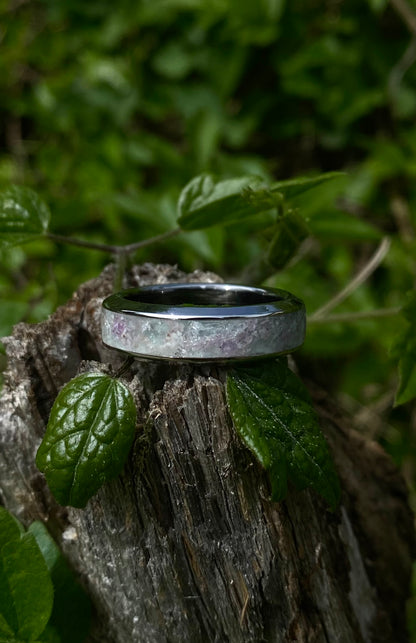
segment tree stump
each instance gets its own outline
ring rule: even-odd
[[[99,326],[101,300],[111,292],[114,267],[108,266],[100,277],[87,283],[47,321],[36,325],[19,324],[5,342],[9,361],[0,406],[0,502],[26,524],[36,519],[44,520],[93,600],[95,611],[90,642],[105,643],[260,643],[306,642],[347,643],[406,642],[405,611],[414,547],[414,530],[404,482],[383,449],[350,430],[346,421],[321,392],[312,392],[340,477],[343,490],[341,507],[332,514],[314,491],[291,492],[285,502],[271,503],[267,477],[236,435],[225,405],[223,367],[135,362],[125,377],[138,405],[137,438],[122,475],[102,488],[83,510],[57,506],[35,464],[35,453],[43,435],[51,406],[60,388],[77,373],[98,368],[107,372],[119,368],[125,357],[101,345]],[[134,267],[126,277],[126,287],[177,281],[219,281],[215,275],[197,272],[186,276],[174,267],[146,265]]]

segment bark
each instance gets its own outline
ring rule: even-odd
[[[79,371],[118,369],[125,358],[101,345],[99,329],[100,303],[112,290],[113,267],[108,267],[99,278],[87,283],[47,321],[36,325],[19,324],[6,342],[8,365],[0,408],[0,501],[27,525],[36,518],[45,521],[92,598],[96,610],[90,642],[110,643],[289,642],[349,643],[406,641],[405,612],[414,547],[413,523],[403,480],[382,448],[350,430],[347,422],[318,389],[311,388],[341,479],[343,491],[340,508],[333,514],[313,491],[291,492],[284,503],[271,503],[266,475],[237,437],[227,411],[224,394],[224,368],[135,362],[125,377],[137,403],[139,420],[135,444],[122,475],[102,488],[83,511],[56,505],[34,460],[56,392]],[[125,285],[191,280],[217,280],[216,275],[199,273],[185,275],[173,267],[145,265],[131,269]]]

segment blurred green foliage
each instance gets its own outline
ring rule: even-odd
[[[216,270],[227,280],[262,281],[292,291],[304,298],[310,315],[331,300],[368,263],[383,236],[391,238],[390,250],[376,271],[325,317],[310,323],[307,341],[298,358],[303,372],[318,382],[352,412],[356,428],[381,441],[404,471],[412,490],[416,480],[416,411],[412,401],[393,409],[398,380],[397,359],[411,372],[412,361],[397,354],[398,346],[405,352],[410,319],[397,315],[331,321],[331,315],[401,308],[409,291],[414,290],[416,273],[416,46],[405,19],[386,0],[291,0],[140,0],[136,1],[0,0],[0,120],[1,126],[0,189],[16,183],[35,189],[51,207],[51,231],[101,242],[129,243],[176,228],[178,195],[193,176],[208,172],[222,180],[253,174],[268,184],[300,175],[313,176],[323,172],[344,171],[346,176],[298,197],[293,211],[286,213],[285,230],[265,215],[224,226],[187,232],[137,254],[137,260],[172,262],[187,270],[200,267]],[[18,320],[38,321],[63,302],[80,282],[97,274],[109,258],[102,254],[41,240],[3,250],[0,258],[1,332],[5,335]],[[416,15],[416,6],[409,1],[408,11]],[[260,264],[267,255],[268,269]]]

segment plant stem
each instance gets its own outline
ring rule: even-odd
[[[364,267],[360,271],[344,288],[325,304],[311,315],[310,321],[314,321],[323,317],[331,310],[341,303],[365,281],[369,278],[369,276],[373,273],[383,260],[389,250],[392,241],[387,237],[384,237],[377,250]]]
[[[62,243],[79,247],[91,249],[116,254],[118,246],[111,245],[92,242],[82,240],[71,237],[67,237],[63,235],[48,232],[45,234],[46,238],[47,238],[55,242]]]
[[[128,254],[132,253],[142,248],[174,237],[178,235],[182,231],[179,227],[174,229],[156,236],[131,244],[124,246],[118,246],[121,250],[121,252]]]
[[[113,378],[118,378],[122,376],[130,367],[134,362],[134,357],[131,355],[129,355],[115,374]]]
[[[369,320],[397,315],[401,311],[401,307],[393,307],[391,308],[377,309],[366,311],[353,312],[336,314],[325,317],[320,317],[316,318],[313,314],[308,320],[308,324],[320,324],[349,322],[353,322],[363,320]]]
[[[164,241],[177,235],[182,231],[179,227],[172,230],[138,242],[126,245],[115,245],[92,242],[86,241],[79,239],[56,234],[48,232],[45,236],[49,239],[56,242],[91,249],[116,255],[125,255],[130,254],[144,247],[151,245],[155,243]]]
[[[127,265],[127,253],[119,253],[114,255],[115,263],[115,273],[113,282],[113,286],[115,293],[123,288],[123,280]]]
[[[413,9],[414,8],[405,1],[407,0],[391,0],[392,5],[398,14],[399,14],[411,33],[416,34],[416,14]]]
[[[415,34],[412,38],[408,46],[399,61],[394,66],[389,74],[387,86],[388,92],[392,101],[397,94],[397,93],[403,78],[406,73],[414,63],[416,58],[416,31]]]

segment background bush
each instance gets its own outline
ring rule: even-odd
[[[195,175],[209,170],[222,178],[254,173],[270,181],[340,169],[347,173],[344,179],[331,182],[301,199],[298,204],[313,233],[281,270],[262,275],[255,270],[270,241],[262,219],[189,233],[139,253],[136,259],[178,263],[186,271],[199,267],[216,270],[228,281],[267,279],[266,283],[288,289],[303,297],[311,314],[340,291],[369,260],[383,236],[391,238],[390,250],[379,268],[333,312],[348,314],[401,307],[407,291],[415,288],[416,158],[416,6],[381,0],[301,0],[143,0],[137,1],[79,0],[0,0],[0,113],[1,121],[0,188],[16,182],[36,189],[51,206],[53,232],[104,242],[128,243],[176,228],[176,201],[183,186]],[[412,402],[394,409],[398,352],[390,349],[408,323],[399,315],[333,322],[329,317],[310,325],[306,346],[298,355],[303,375],[314,379],[352,414],[355,427],[380,441],[402,467],[411,488],[415,506],[416,416]],[[40,320],[66,300],[79,283],[97,274],[109,258],[101,254],[41,240],[3,251],[0,258],[0,336],[9,333],[14,322]]]

